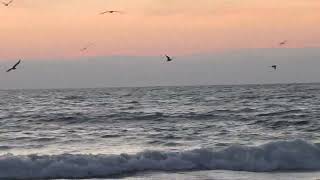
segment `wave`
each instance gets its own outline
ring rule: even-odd
[[[176,171],[199,170],[224,170],[245,171],[260,172],[300,170],[320,170],[320,146],[301,140],[296,140],[292,141],[280,141],[268,143],[260,146],[251,147],[238,145],[229,147],[225,149],[217,151],[212,149],[199,149],[179,152],[145,151],[131,155],[127,154],[115,155],[77,155],[67,154],[38,156],[40,155],[17,156],[11,154],[0,156],[0,179],[42,179],[65,178],[106,178],[111,176],[144,171]]]

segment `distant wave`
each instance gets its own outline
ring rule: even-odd
[[[155,171],[176,171],[199,170],[223,170],[246,171],[259,172],[301,170],[320,170],[320,146],[301,140],[296,140],[292,141],[278,141],[254,147],[242,146],[231,146],[218,152],[211,149],[201,149],[179,152],[146,151],[132,155],[125,154],[117,155],[75,155],[69,154],[41,156],[35,155],[21,156],[9,155],[0,156],[0,179],[41,179],[64,178],[101,178],[130,173],[150,170]]]

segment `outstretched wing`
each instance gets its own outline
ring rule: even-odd
[[[6,71],[7,72],[9,72],[13,69],[11,68]]]
[[[85,48],[81,48],[80,51],[82,52],[87,50],[87,47],[83,47]]]
[[[94,45],[94,43],[90,43],[88,44],[79,50],[82,52],[87,51],[90,47]]]
[[[21,60],[19,60],[13,67],[14,70],[21,62]]]
[[[109,14],[116,13],[123,14],[123,12],[122,11],[114,10],[106,10],[108,11],[104,11],[98,14],[103,15],[107,13],[111,13]]]
[[[287,40],[283,41],[279,44],[281,45],[285,45],[287,42]]]
[[[14,1],[12,0],[8,1],[10,2],[5,2],[1,1],[2,4],[6,6],[8,6]]]
[[[98,13],[101,15],[108,13],[108,11],[104,11],[102,12]]]

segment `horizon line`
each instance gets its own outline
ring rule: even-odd
[[[195,85],[190,84],[172,85],[155,85],[127,86],[119,86],[91,87],[73,87],[75,88],[70,87],[48,88],[12,88],[4,89],[0,88],[0,91],[11,91],[30,90],[71,90],[98,89],[109,89],[128,88],[156,88],[161,87],[159,88],[172,87],[202,87],[221,86],[259,86],[286,85],[303,85],[310,84],[308,85],[315,84],[320,84],[320,80],[319,82],[300,82],[280,83],[282,82],[274,83],[236,83],[216,84],[193,84]]]

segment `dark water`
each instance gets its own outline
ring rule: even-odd
[[[104,177],[125,173],[152,170],[170,171],[175,170],[212,170],[217,169],[230,170],[263,171],[286,170],[296,169],[301,170],[320,170],[320,148],[317,143],[320,142],[320,84],[287,84],[280,85],[207,86],[187,87],[114,88],[96,89],[36,90],[20,90],[0,91],[0,169],[5,167],[7,171],[0,171],[0,177],[44,178],[53,177],[76,177],[83,178]],[[17,168],[25,169],[16,174]],[[58,170],[65,169],[63,173]]]

